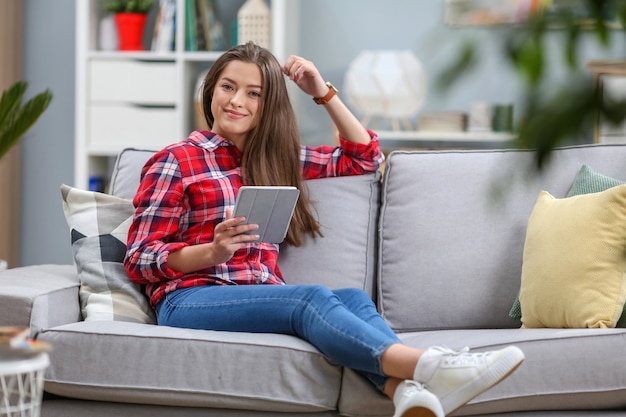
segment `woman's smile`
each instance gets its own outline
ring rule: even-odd
[[[228,109],[226,109],[225,112],[228,116],[234,119],[240,119],[246,117],[246,115],[242,113],[240,113],[234,110]]]
[[[259,68],[256,64],[234,61],[226,65],[217,82],[214,89],[211,104],[214,121],[212,128],[213,132],[233,142],[238,148],[242,149],[249,133],[257,124],[259,104],[261,99],[262,89],[262,76]]]

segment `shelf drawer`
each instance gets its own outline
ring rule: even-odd
[[[90,148],[105,149],[111,147],[134,147],[152,149],[159,149],[167,145],[184,139],[177,136],[176,121],[176,108],[150,108],[127,105],[120,105],[92,104],[88,111],[88,133]]]
[[[174,62],[161,62],[130,60],[99,60],[95,59],[89,62],[89,101],[108,101],[127,102],[141,104],[174,105],[176,98],[176,70]]]

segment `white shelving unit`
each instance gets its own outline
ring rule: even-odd
[[[101,19],[106,15],[102,8],[105,0],[81,0],[76,2],[76,115],[75,138],[75,186],[84,189],[88,189],[89,179],[93,175],[101,176],[108,180],[114,159],[122,149],[129,147],[156,149],[183,139],[194,129],[194,100],[197,80],[223,52],[218,51],[202,52],[190,52],[185,50],[185,0],[177,0],[176,48],[170,52],[137,51],[131,52],[102,51],[98,49],[98,30]],[[296,25],[300,0],[267,0],[272,14],[272,51],[282,63],[288,54],[297,53],[297,36]],[[246,0],[227,0],[230,6],[237,1],[237,9]],[[223,22],[226,30],[230,30],[230,22]]]
[[[516,138],[514,134],[509,133],[491,132],[455,132],[433,131],[387,131],[373,129],[379,135],[379,139],[382,148],[430,148],[461,149],[502,148],[509,147]]]

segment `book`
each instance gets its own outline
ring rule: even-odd
[[[197,50],[215,51],[224,50],[226,47],[225,32],[223,24],[219,19],[219,13],[217,1],[212,0],[196,0],[196,27],[195,38],[197,45]]]
[[[165,52],[174,50],[175,38],[176,12],[176,0],[160,0],[159,6],[152,39],[151,50],[157,52]]]
[[[206,42],[207,42],[207,37],[205,36],[204,29],[205,26],[203,21],[202,10],[202,4],[203,0],[194,0],[195,26],[195,46],[197,51],[204,51],[208,50]]]
[[[286,236],[288,229],[300,192],[296,187],[284,186],[242,186],[239,190],[236,201],[234,213],[234,217],[245,216],[247,224],[256,224],[260,227],[256,230],[249,232],[249,234],[258,234],[260,237],[259,242],[277,243],[281,243]]]
[[[199,29],[198,39],[202,38],[205,47],[204,51],[205,50],[209,51],[213,49],[211,42],[210,27],[210,22],[211,4],[206,0],[197,0],[197,5],[199,13],[198,20],[199,26],[198,31]]]
[[[14,347],[25,341],[28,337],[30,333],[30,329],[26,327],[14,326],[0,326],[0,344],[7,346]]]
[[[0,353],[5,357],[11,356],[20,357],[24,357],[43,352],[47,352],[51,351],[51,346],[46,342],[30,339],[30,330],[28,327],[14,326],[0,326]]]
[[[195,0],[186,0],[185,5],[185,43],[187,51],[197,51],[196,36],[196,13]]]

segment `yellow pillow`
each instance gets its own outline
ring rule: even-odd
[[[626,299],[626,185],[621,185],[602,192],[557,199],[544,190],[539,195],[529,220],[524,248],[520,297],[522,312],[522,327],[533,328],[540,327],[563,328],[614,328],[621,315]]]

